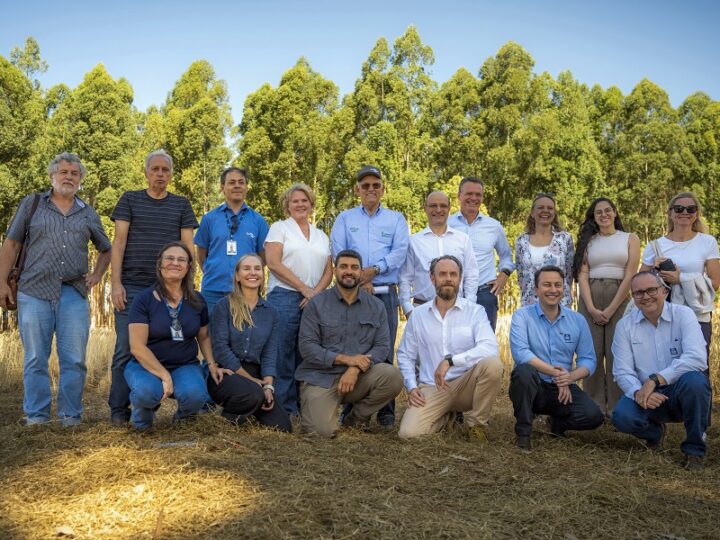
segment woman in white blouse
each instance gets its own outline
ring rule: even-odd
[[[327,288],[332,278],[332,266],[329,237],[309,222],[316,200],[313,190],[307,185],[299,183],[292,186],[281,195],[281,205],[287,219],[272,224],[264,244],[269,276],[267,302],[278,311],[280,322],[279,349],[276,365],[275,394],[277,402],[291,415],[299,414],[299,394],[294,375],[296,368],[301,362],[297,341],[302,309],[313,296]]]
[[[668,206],[668,234],[647,244],[643,252],[641,270],[656,269],[667,284],[672,287],[671,301],[684,303],[693,308],[700,324],[706,342],[708,353],[711,339],[711,317],[714,306],[710,295],[720,287],[720,257],[717,240],[707,233],[707,228],[701,217],[701,207],[695,195],[689,192],[682,192],[673,197]],[[692,291],[698,292],[698,296],[692,297]],[[707,288],[705,295],[702,287]]]

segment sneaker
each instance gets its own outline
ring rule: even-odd
[[[520,449],[524,451],[531,451],[531,440],[530,436],[517,435],[516,438],[515,445]]]
[[[696,456],[685,454],[685,460],[683,466],[685,469],[693,471],[702,471],[704,468],[704,460],[703,456]]]
[[[660,426],[661,430],[661,434],[659,439],[655,441],[646,440],[646,447],[650,450],[654,452],[662,451],[667,431],[667,427],[665,423],[661,423]]]
[[[486,432],[485,427],[481,425],[475,425],[468,428],[468,432],[467,430],[469,440],[480,444],[484,444],[488,443],[488,438]]]

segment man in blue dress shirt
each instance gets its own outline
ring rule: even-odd
[[[232,291],[232,281],[235,265],[240,257],[248,253],[256,253],[264,257],[264,242],[269,230],[266,220],[258,213],[247,205],[245,200],[248,190],[247,173],[245,169],[231,167],[223,171],[220,178],[221,188],[226,202],[204,215],[194,239],[199,265],[203,272],[201,291],[210,312],[218,301]]]
[[[604,417],[601,411],[591,398],[577,386],[576,382],[592,374],[596,366],[596,357],[588,324],[583,316],[560,305],[563,296],[564,272],[557,266],[545,266],[535,273],[535,287],[538,303],[521,308],[513,314],[510,335],[510,344],[515,367],[512,373],[509,391],[516,419],[516,445],[523,450],[530,450],[532,423],[535,414],[550,415],[551,434],[561,437],[569,430],[592,430],[603,423]],[[576,357],[574,369],[572,357]]]
[[[515,268],[512,258],[512,252],[502,225],[499,221],[481,214],[479,210],[483,202],[484,185],[481,179],[474,177],[466,177],[461,180],[458,192],[458,200],[460,204],[460,211],[449,217],[448,224],[451,228],[466,233],[471,239],[479,271],[479,286],[477,292],[477,303],[484,307],[492,328],[495,332],[498,307],[498,297]],[[496,269],[495,252],[499,259],[499,273]]]
[[[649,449],[661,450],[668,421],[684,422],[687,437],[680,445],[685,457],[684,467],[699,470],[703,468],[703,458],[706,452],[705,433],[708,423],[711,394],[710,382],[704,372],[707,368],[706,345],[694,312],[687,306],[666,302],[667,290],[657,276],[650,272],[641,272],[632,277],[631,290],[637,310],[633,310],[618,323],[612,346],[614,356],[613,375],[624,394],[613,412],[613,423],[619,431],[631,434],[645,441]]]
[[[362,258],[361,287],[382,301],[386,308],[390,337],[390,347],[388,357],[383,359],[386,363],[393,364],[398,322],[398,286],[400,269],[405,260],[409,242],[409,228],[403,214],[381,206],[384,187],[380,170],[373,166],[365,166],[357,173],[355,191],[361,201],[360,206],[344,211],[337,218],[331,230],[331,244],[334,258],[341,251],[350,249],[359,253]],[[377,419],[381,426],[393,428],[395,420],[395,405],[393,400],[379,411]]]

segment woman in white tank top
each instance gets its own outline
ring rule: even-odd
[[[640,257],[640,241],[635,234],[624,232],[620,217],[614,204],[610,199],[602,197],[594,200],[589,207],[579,232],[577,246],[573,262],[573,275],[578,283],[580,291],[579,312],[585,316],[591,329],[597,360],[597,366],[594,374],[584,380],[584,389],[608,417],[623,393],[614,381],[612,372],[613,358],[611,347],[617,322],[621,319],[629,299],[630,281],[637,271]]]

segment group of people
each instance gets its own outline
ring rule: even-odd
[[[661,448],[667,421],[683,421],[688,435],[681,446],[688,467],[701,468],[711,404],[708,357],[714,296],[720,284],[720,256],[715,238],[707,234],[695,195],[680,192],[668,207],[668,234],[648,244],[641,256],[638,236],[624,231],[618,210],[609,198],[597,198],[589,207],[575,246],[571,235],[560,226],[554,194],[540,193],[534,197],[524,233],[515,240],[515,260],[501,223],[481,213],[485,183],[476,177],[463,178],[457,193],[460,210],[451,216],[449,195],[436,191],[425,198],[426,227],[411,236],[404,215],[381,205],[385,187],[381,170],[367,165],[358,171],[354,190],[361,204],[338,214],[329,236],[311,223],[316,194],[305,184],[293,184],[279,201],[287,219],[271,224],[247,205],[248,173],[232,166],[219,179],[225,201],[197,222],[189,201],[168,191],[174,169],[171,155],[157,149],[144,160],[148,189],[124,192],[113,211],[114,237],[110,244],[96,211],[76,195],[86,171],[78,156],[66,152],[55,157],[47,168],[53,186],[45,193],[25,196],[16,212],[0,252],[0,307],[17,300],[19,329],[24,349],[24,422],[29,425],[50,422],[51,394],[47,363],[54,334],[61,368],[56,412],[64,426],[80,423],[89,325],[87,294],[110,266],[116,337],[109,404],[112,424],[148,429],[160,404],[169,397],[177,401],[176,421],[182,421],[217,405],[226,419],[239,424],[252,415],[260,424],[291,432],[291,416],[299,414],[302,431],[332,437],[341,425],[366,427],[374,414],[379,427],[395,427],[395,398],[404,386],[409,404],[399,424],[399,437],[410,438],[437,432],[450,422],[462,422],[471,437],[482,441],[504,374],[495,333],[499,294],[517,270],[522,306],[511,316],[510,343],[515,366],[509,379],[517,446],[529,451],[534,417],[548,414],[551,434],[562,438],[568,430],[593,430],[609,417],[618,430],[643,439],[649,448]],[[6,278],[22,246],[27,257],[15,300]],[[394,363],[400,306],[408,319]],[[92,273],[88,268],[88,240],[99,253]],[[203,274],[200,294],[194,290],[195,259]],[[579,285],[579,313],[572,310],[574,281]]]

